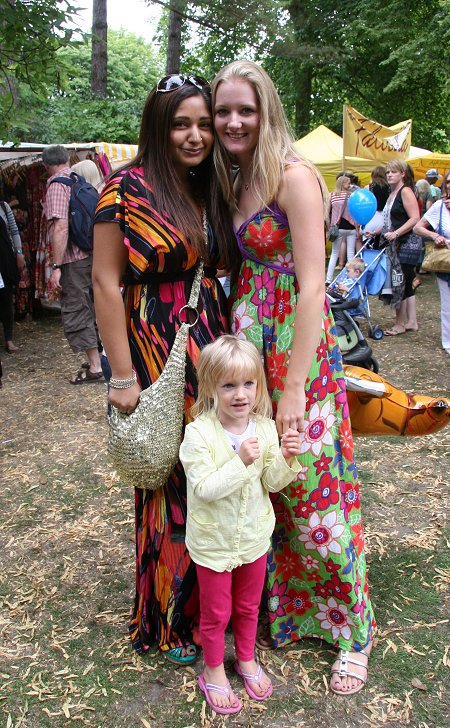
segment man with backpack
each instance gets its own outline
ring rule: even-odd
[[[72,172],[69,166],[69,154],[62,145],[52,145],[43,150],[42,158],[49,175],[44,203],[44,214],[47,221],[47,243],[51,251],[53,264],[50,285],[61,294],[61,310],[64,332],[70,346],[75,353],[85,351],[88,361],[69,381],[75,385],[104,381],[100,361],[91,276],[92,264],[92,224],[98,194],[95,189],[81,177]]]

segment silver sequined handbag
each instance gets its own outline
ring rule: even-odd
[[[182,438],[184,407],[186,352],[189,329],[197,323],[198,317],[197,307],[203,270],[203,262],[199,260],[188,303],[180,309],[180,313],[185,309],[194,309],[197,317],[193,323],[185,322],[181,323],[165,366],[159,378],[149,387],[141,392],[137,408],[129,416],[122,413],[113,406],[110,420],[108,451],[113,465],[122,481],[135,487],[154,491],[164,485],[179,459],[179,450]]]

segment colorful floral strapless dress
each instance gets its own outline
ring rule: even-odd
[[[285,646],[303,637],[319,637],[343,649],[360,650],[371,639],[375,624],[369,595],[356,465],[353,456],[353,443],[342,364],[334,321],[326,301],[322,319],[322,332],[306,385],[305,434],[300,457],[302,469],[296,481],[272,499],[277,521],[273,537],[272,550],[269,554],[266,595],[273,646]],[[253,342],[262,354],[275,413],[284,385],[292,343],[298,288],[295,276],[290,232],[286,215],[274,204],[241,225],[236,234],[243,257],[232,312],[232,327],[235,334]]]

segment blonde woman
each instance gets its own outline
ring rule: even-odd
[[[96,188],[99,193],[101,192],[104,186],[104,182],[97,166],[93,160],[86,159],[72,165],[71,170],[77,174],[85,178],[86,181]]]
[[[325,189],[317,170],[296,152],[274,84],[262,68],[253,62],[237,61],[220,70],[212,85],[216,135],[215,159],[223,189],[234,211],[234,223],[242,260],[237,286],[233,292],[232,327],[238,337],[254,342],[262,355],[279,436],[291,428],[302,432],[299,476],[283,493],[272,497],[276,515],[273,549],[269,557],[266,585],[268,604],[268,631],[260,645],[285,646],[303,637],[318,637],[341,649],[332,669],[331,690],[346,696],[362,690],[367,677],[367,665],[375,622],[369,597],[357,479],[342,364],[334,324],[325,295],[324,212]],[[237,164],[238,175],[232,175]]]
[[[395,247],[405,280],[405,288],[402,300],[396,309],[394,325],[383,332],[389,336],[395,336],[403,334],[409,331],[417,331],[419,327],[417,319],[415,291],[413,284],[415,276],[415,268],[420,258],[421,246],[416,250],[410,250],[408,244],[408,235],[420,219],[419,206],[413,189],[407,164],[402,160],[392,160],[387,165],[386,170],[387,180],[390,187],[390,193],[383,211],[384,220],[383,227],[383,237],[391,246]]]

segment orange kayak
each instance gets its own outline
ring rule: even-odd
[[[344,370],[353,435],[374,435],[419,436],[437,432],[450,422],[450,397],[431,397],[423,395],[409,394],[395,387],[377,373],[355,366],[344,365]]]

